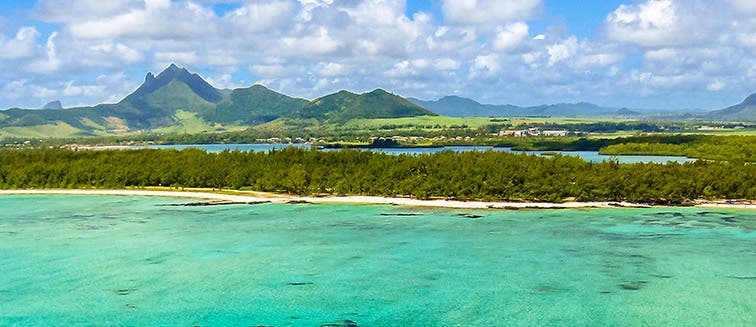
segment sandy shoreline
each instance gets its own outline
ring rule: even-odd
[[[371,196],[329,196],[325,197],[297,196],[271,193],[234,191],[232,194],[201,190],[182,191],[162,190],[119,190],[59,189],[35,190],[0,190],[0,195],[26,194],[97,195],[137,196],[153,196],[196,199],[212,201],[236,203],[258,203],[262,202],[279,203],[329,203],[362,204],[397,205],[415,207],[428,207],[458,209],[554,209],[577,208],[609,208],[616,207],[639,208],[650,207],[649,205],[625,202],[608,201],[602,202],[569,202],[559,203],[537,202],[496,202],[441,200],[422,200],[418,199]],[[756,203],[751,202],[715,201],[697,201],[695,207],[748,209],[756,210]]]

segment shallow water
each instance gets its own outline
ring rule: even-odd
[[[93,325],[314,326],[351,320],[361,326],[638,325],[752,325],[756,315],[756,211],[685,208],[486,211],[427,209],[369,205],[242,205],[199,207],[169,206],[193,201],[150,197],[21,195],[0,197],[0,325]],[[481,215],[475,220],[460,214]]]
[[[578,157],[589,162],[601,162],[611,160],[615,160],[620,163],[662,163],[673,162],[682,163],[695,161],[696,159],[680,156],[648,155],[619,155],[613,156],[600,154],[596,151],[519,151],[506,147],[480,146],[446,146],[444,147],[392,148],[373,148],[368,150],[394,155],[407,154],[413,155],[429,153],[434,153],[447,150],[456,152],[479,151],[486,151],[490,150],[494,151],[542,155],[545,153],[557,153],[570,156]],[[204,150],[208,152],[220,152],[226,150],[252,151],[260,152],[283,149],[287,147],[293,147],[308,148],[312,145],[297,143],[292,144],[206,144],[184,145],[160,145],[136,146],[130,147],[136,149],[146,148],[167,149],[175,149],[180,150],[188,148],[195,148]],[[325,149],[328,151],[337,151],[340,149]]]

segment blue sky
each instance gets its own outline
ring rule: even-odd
[[[138,87],[148,70],[157,73],[172,62],[197,72],[218,88],[246,87],[258,83],[287,94],[309,99],[343,89],[361,92],[381,87],[404,96],[433,99],[448,95],[466,96],[485,103],[526,105],[586,101],[606,106],[659,109],[715,109],[735,104],[756,90],[756,8],[749,0],[629,0],[625,1],[513,0],[227,0],[30,0],[0,2],[0,108],[19,107],[34,108],[57,99],[67,107],[117,101]]]

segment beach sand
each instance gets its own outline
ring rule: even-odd
[[[181,198],[191,198],[212,201],[218,203],[259,203],[263,202],[278,203],[331,203],[395,205],[418,207],[427,207],[465,209],[555,209],[578,208],[598,208],[621,207],[638,208],[651,207],[645,204],[612,201],[598,202],[566,202],[560,203],[538,202],[495,202],[446,200],[440,199],[424,200],[411,198],[397,197],[363,196],[326,196],[322,197],[306,196],[297,196],[264,192],[236,191],[193,190],[179,191],[167,189],[162,190],[144,189],[109,190],[99,189],[41,189],[19,190],[0,190],[0,195],[19,194],[52,194],[75,195],[106,195],[129,196],[155,196]],[[696,207],[718,208],[756,209],[756,203],[748,201],[723,200],[719,201],[695,201]]]

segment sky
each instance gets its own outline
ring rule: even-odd
[[[172,63],[198,73],[217,88],[235,88],[261,84],[288,95],[311,99],[343,89],[362,93],[379,87],[403,96],[431,100],[450,95],[468,97],[483,103],[529,105],[587,101],[605,106],[645,109],[717,109],[738,103],[756,90],[756,7],[751,0],[585,0],[70,0],[0,0],[0,108],[37,108],[52,100],[60,100],[66,107],[116,102],[135,90],[148,72],[158,73]]]

